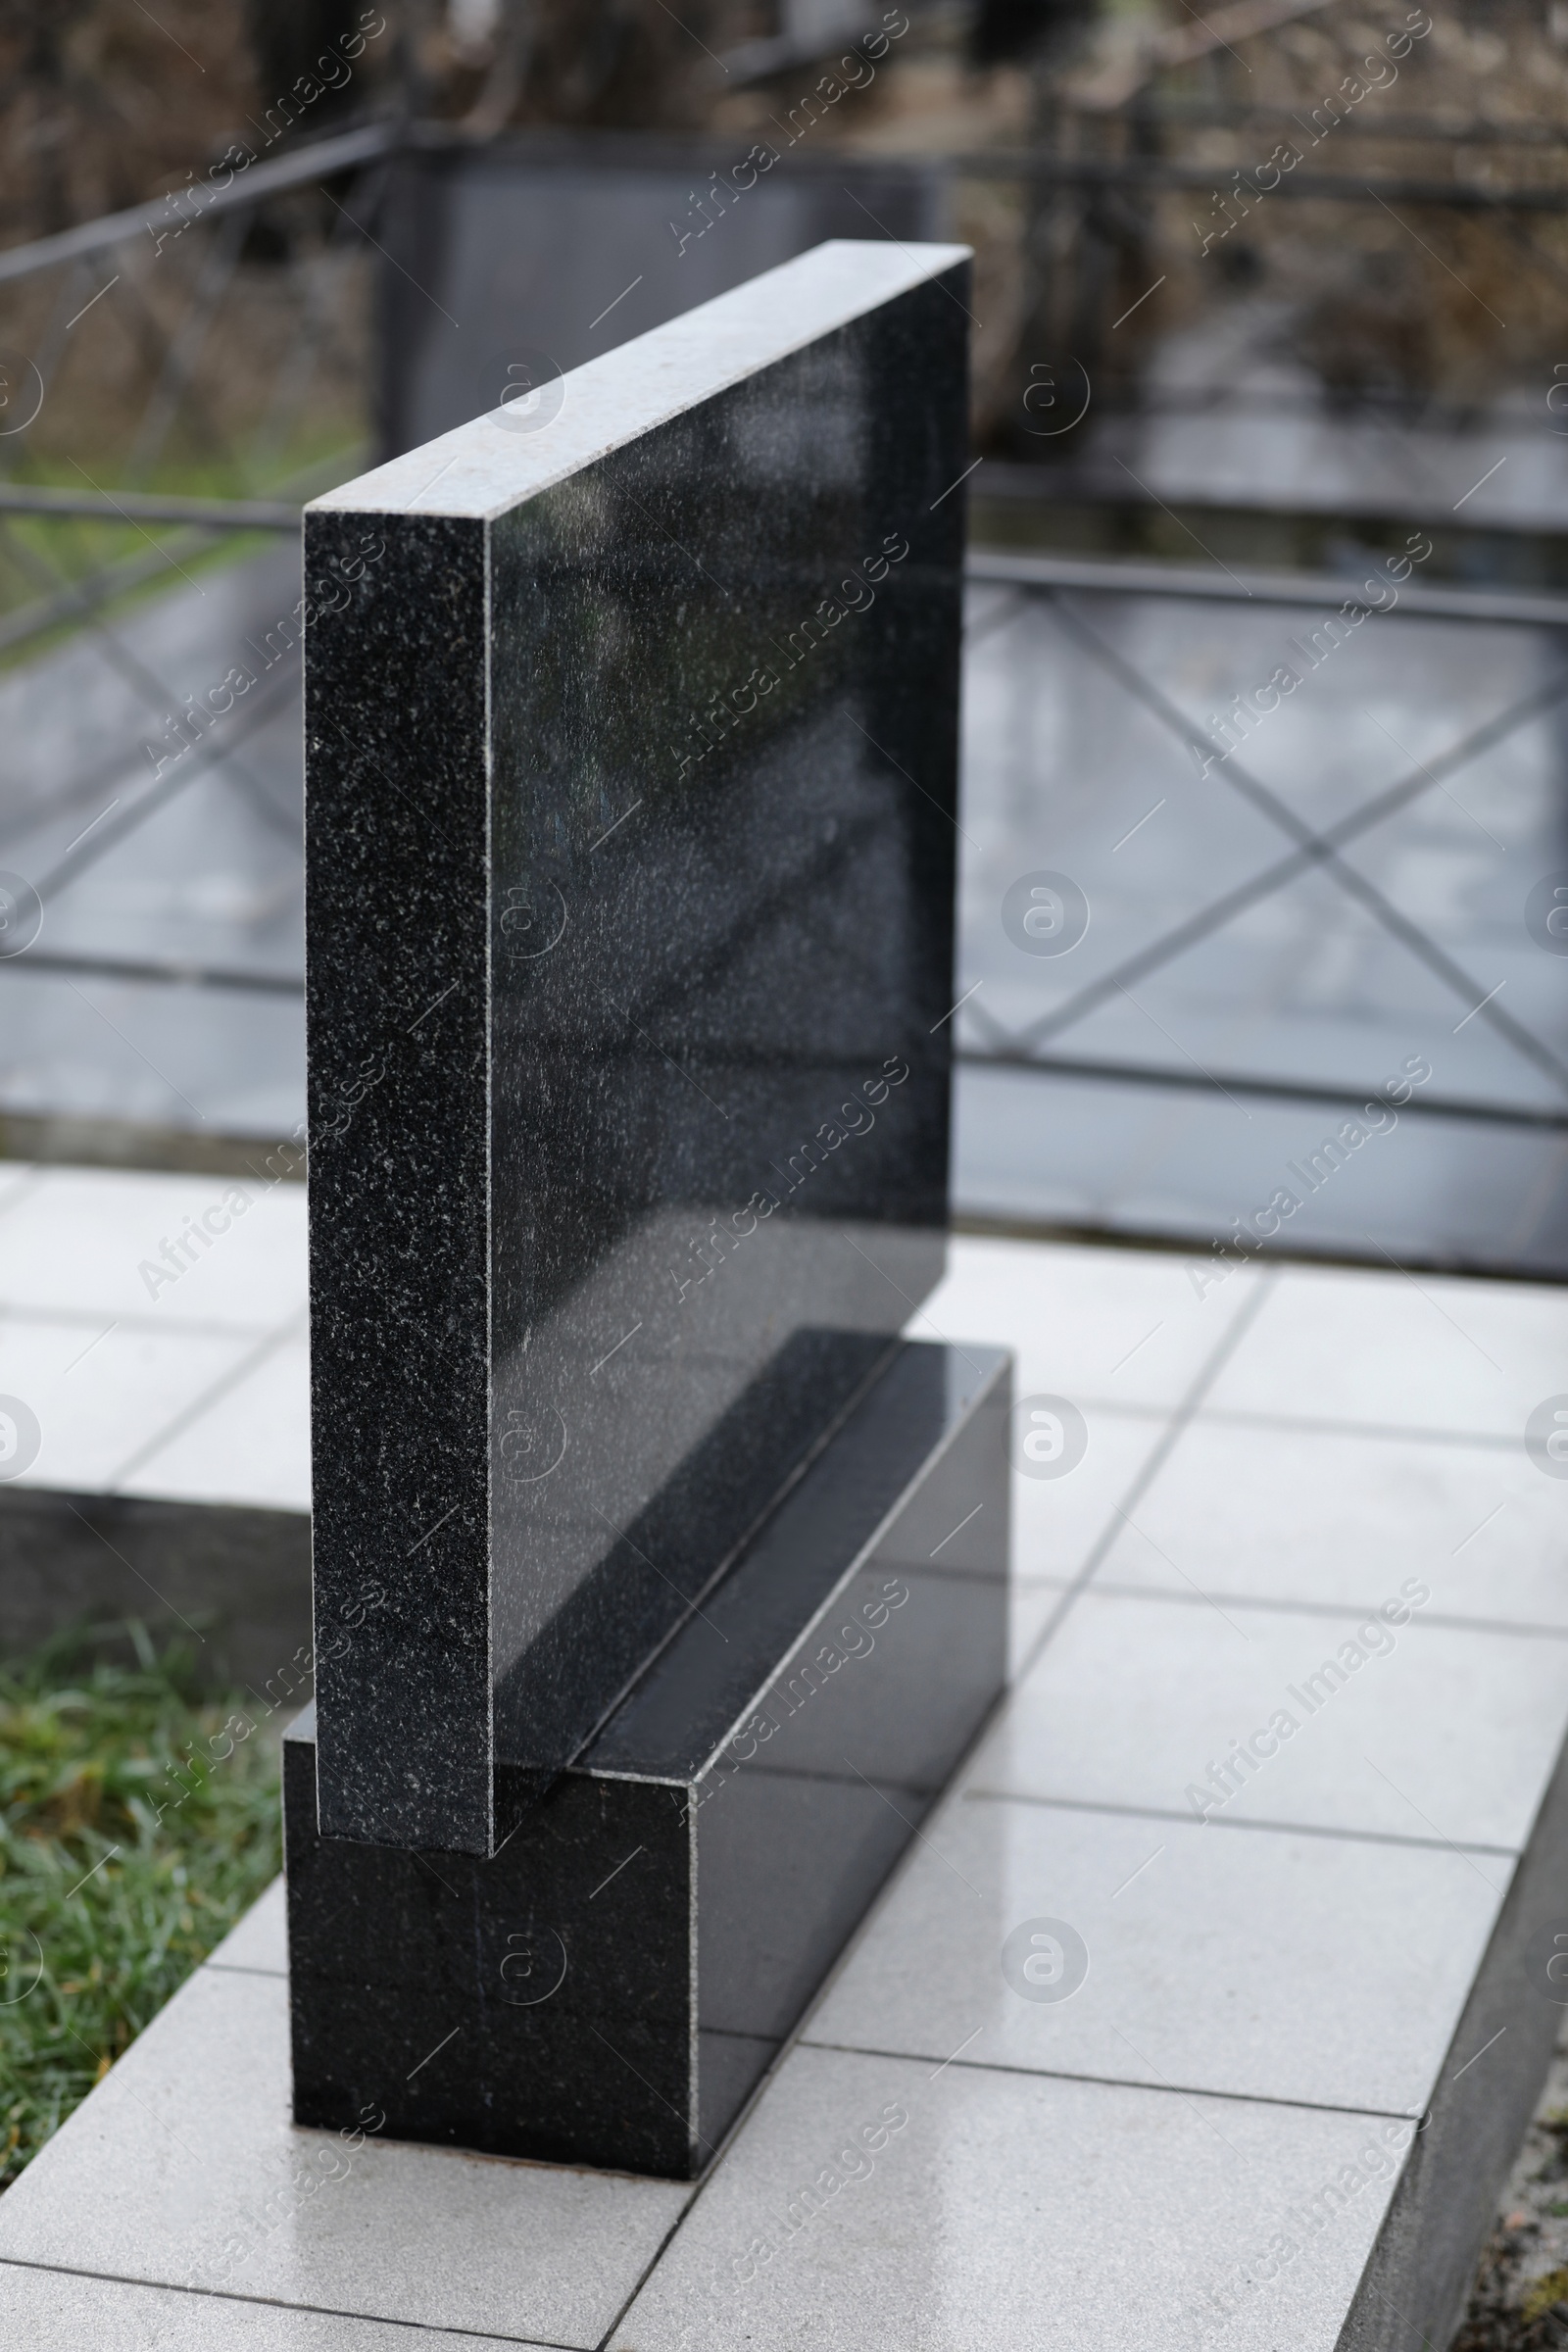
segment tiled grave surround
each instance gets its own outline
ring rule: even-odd
[[[138,1174],[0,1163],[0,1392],[24,1395],[41,1426],[41,1449],[17,1485],[47,1490],[310,1510],[309,1430],[302,1411],[307,1380],[305,1198],[303,1185],[270,1182],[259,1147],[255,1178]],[[207,1234],[172,1280],[162,1250],[194,1228]]]
[[[199,1673],[212,1686],[249,1683],[286,1702],[311,1641],[304,1186],[272,1180],[258,1149],[254,1176],[136,1175],[0,1164],[0,1393],[23,1396],[41,1425],[38,1454],[20,1477],[0,1487],[0,1648],[30,1647],[72,1615],[97,1621],[137,1614],[162,1638],[195,1629]]]
[[[1013,1346],[1021,1395],[1067,1395],[1085,1414],[1090,1446],[1070,1476],[1014,1479],[1018,1693],[906,1861],[702,2188],[306,2133],[290,2127],[280,1886],[228,1938],[0,2204],[0,2340],[35,2352],[390,2352],[451,2341],[691,2352],[983,2352],[1013,2345],[1054,2352],[1324,2352],[1443,2342],[1560,2014],[1531,1991],[1517,1958],[1520,1850],[1550,1863],[1563,1913],[1561,1838],[1537,1817],[1568,1719],[1568,1484],[1542,1476],[1519,1444],[1524,1414],[1568,1385],[1559,1293],[1307,1269],[1239,1274],[1200,1301],[1178,1257],[962,1240],[914,1335]],[[1202,1828],[1184,1793],[1410,1579],[1431,1594]],[[145,1179],[91,1176],[96,1278],[60,1252],[57,1298],[113,1319],[118,1249],[140,1253]],[[1088,1980],[1063,2003],[1023,2001],[1001,1975],[1003,1937],[1037,1918],[1066,1919],[1089,1947]],[[229,1475],[249,1494],[280,1438],[241,1429]],[[18,1285],[0,1195],[0,1298]],[[201,1404],[206,1360],[192,1351],[188,1407]],[[1410,2158],[1398,2142],[1430,2111]]]

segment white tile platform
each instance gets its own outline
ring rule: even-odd
[[[1089,1450],[1065,1478],[1014,1477],[1017,1685],[702,2185],[691,2187],[296,2132],[288,2122],[282,1888],[273,1889],[140,2038],[0,2204],[0,2342],[35,2352],[367,2352],[503,2343],[630,2352],[1410,2352],[1444,2343],[1561,2016],[1529,1988],[1521,1947],[1568,1919],[1568,1784],[1553,1781],[1568,1723],[1568,1488],[1526,1457],[1524,1418],[1568,1385],[1568,1299],[1552,1290],[1303,1269],[1240,1273],[1203,1298],[1172,1255],[958,1240],[950,1278],[912,1329],[1012,1345],[1021,1396],[1066,1396],[1085,1416]],[[7,1382],[48,1397],[49,1462],[151,1494],[297,1500],[306,1467],[300,1196],[279,1188],[156,1305],[133,1297],[141,1246],[219,1189],[200,1180],[72,1175],[0,1180],[0,1344]],[[1033,1921],[1067,1922],[1088,1956],[1070,1998],[1023,1998],[1002,1947]],[[49,1335],[115,1321],[168,1351],[73,1389]],[[1295,1725],[1220,1802],[1209,1771],[1284,1710]]]
[[[16,1483],[40,1488],[309,1509],[310,1472],[306,1339],[305,1188],[270,1178],[258,1145],[256,1176],[230,1177],[0,1166],[0,1392],[23,1397],[41,1424],[40,1452]],[[186,1247],[190,1261],[171,1280],[160,1252],[206,1219],[225,1228]]]

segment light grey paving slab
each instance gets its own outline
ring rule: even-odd
[[[37,1316],[0,1316],[0,1393],[23,1400],[39,1425],[39,1449],[16,1483],[71,1491],[105,1489],[127,1456],[154,1439],[242,1362],[258,1342],[240,1333],[202,1331],[172,1323],[163,1330],[144,1322],[116,1329],[110,1313],[102,1318],[44,1319]]]
[[[1407,1278],[1326,1269],[1293,1269],[1284,1275],[1203,1400],[1211,1411],[1233,1409],[1301,1420],[1341,1420],[1399,1429],[1469,1432],[1521,1440],[1530,1412],[1547,1397],[1568,1390],[1568,1303],[1559,1290],[1432,1277]],[[1229,1296],[1237,1278],[1209,1296],[1215,1304]]]
[[[286,1984],[269,1976],[207,1968],[192,1977],[0,2203],[0,2260],[32,2262],[419,2326],[587,2348],[599,2342],[691,2193],[680,2184],[497,2160],[297,2130],[290,2124]]]
[[[1065,1475],[1050,1479],[1027,1475],[1017,1467],[1015,1415],[1014,1469],[1011,1484],[1013,1570],[1018,1576],[1075,1576],[1103,1533],[1116,1522],[1116,1509],[1166,1432],[1169,1417],[1164,1414],[1123,1414],[1091,1400],[1083,1408],[1086,1442],[1084,1454]],[[1021,1397],[1031,1394],[1020,1382],[1015,1393]]]
[[[927,1302],[917,1336],[981,1334],[1017,1351],[1016,1394],[1061,1393],[1084,1408],[1091,1399],[1121,1406],[1170,1407],[1180,1402],[1256,1277],[1247,1268],[1205,1301],[1176,1256],[958,1236],[951,1243],[949,1275]]]
[[[117,1483],[125,1494],[306,1511],[311,1507],[309,1348],[303,1327],[298,1336],[273,1349],[197,1414],[180,1422],[166,1441],[141,1455],[133,1471]]]
[[[1431,1586],[1424,1612],[1568,1629],[1568,1482],[1544,1474],[1521,1446],[1394,1438],[1207,1420],[1190,1422],[1135,1508],[1135,1525],[1120,1523],[1096,1583],[1192,1592],[1192,1581],[1214,1593],[1375,1607],[1410,1574]]]
[[[516,2336],[484,2336],[361,2320],[328,2313],[292,2310],[271,2305],[0,2263],[0,2339],[15,2352],[490,2352],[524,2341]]]
[[[975,1798],[944,1809],[925,1835],[808,2030],[811,2041],[945,2059],[961,2046],[968,2061],[1332,2106],[1421,2114],[1498,1910],[1498,1897],[1462,1855],[1446,1850],[1073,1810],[1030,1802]],[[1081,1940],[1038,1946],[1036,1988],[1020,1974],[1037,1921],[1060,1921]],[[1489,1875],[1505,1888],[1508,1866],[1494,1860]]]
[[[286,1887],[281,1873],[209,1956],[208,1966],[220,1969],[236,1969],[278,1976],[287,1975]]]
[[[612,2338],[613,2352],[817,2352],[825,2346],[874,2352],[1176,2352],[1217,2341],[1234,2352],[1331,2352],[1383,2213],[1405,2124],[954,2066],[939,2074],[920,2062],[798,2047],[784,2065]]]
[[[24,1161],[0,1163],[0,1216],[11,1214],[30,1196],[46,1178],[49,1170]]]
[[[121,1317],[172,1324],[208,1324],[260,1332],[276,1327],[306,1305],[307,1282],[304,1186],[220,1176],[62,1168],[49,1170],[0,1224],[0,1300],[10,1307],[101,1313],[103,1323]],[[190,1237],[170,1265],[160,1257],[165,1242],[177,1244]]]
[[[1053,1608],[1059,1602],[1066,1586],[1061,1581],[1024,1580],[1014,1578],[1009,1591],[1008,1673],[1015,1680],[1030,1660],[1036,1642]]]
[[[1512,1633],[1411,1623],[1397,1629],[1352,1616],[1137,1595],[1090,1592],[1080,1596],[979,1752],[967,1778],[973,1788],[1198,1814],[1210,1770],[1280,1718],[1274,1750],[1235,1769],[1237,1792],[1207,1807],[1248,1819],[1519,1849],[1524,1841],[1568,1725],[1568,1644]],[[1474,1862],[1490,1885],[1503,1883],[1494,1864]]]

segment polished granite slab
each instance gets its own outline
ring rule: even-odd
[[[373,2107],[391,2137],[680,2179],[701,2173],[1000,1694],[1006,1668],[1010,1359],[1004,1351],[904,1343],[729,1575],[652,1665],[576,1767],[558,1780],[494,1858],[368,1845],[318,1834],[314,1722],[305,1716],[284,1741],[295,2121],[341,2131]]]
[[[966,270],[960,247],[830,243],[574,371],[537,414],[499,410],[318,500],[307,519],[307,916],[317,1611],[336,1621],[374,1583],[385,1596],[318,1685],[320,1828],[328,1837],[490,1853],[529,1796],[592,1736],[651,1652],[705,1594],[942,1272],[946,1221]],[[386,551],[340,606],[335,587],[371,523]]]

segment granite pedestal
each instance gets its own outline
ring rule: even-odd
[[[903,1344],[701,1614],[691,1616],[576,1766],[562,1776],[493,1859],[322,1839],[316,1824],[314,1723],[303,1718],[285,1743],[296,2120],[330,2127],[376,2109],[392,2136],[685,2178],[702,2170],[985,1717],[1006,1669],[1008,1359],[997,1351]]]
[[[703,2159],[1001,1690],[1005,1453],[980,1437],[1004,1371],[897,1339],[944,1269],[947,1215],[967,268],[961,248],[829,244],[333,492],[307,514],[307,902],[316,1723],[292,1747],[288,1784],[297,2115],[336,2126],[373,2094],[408,2135],[682,2175]],[[877,1643],[710,1805],[739,1728],[845,1628]],[[956,1537],[921,1602],[873,1625],[895,1527],[929,1494],[941,1544],[970,1515],[973,1575]]]

